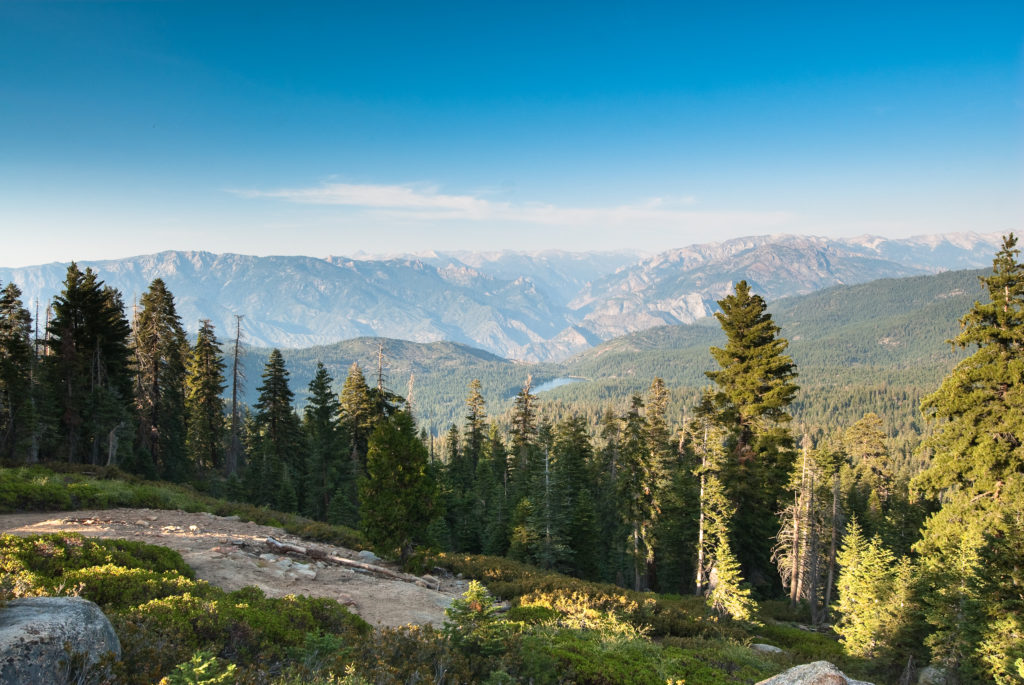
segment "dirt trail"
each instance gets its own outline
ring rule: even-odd
[[[318,550],[328,555],[366,562],[350,549],[303,540],[276,528],[203,513],[147,509],[110,509],[4,515],[0,516],[0,533],[27,535],[64,531],[80,533],[87,537],[120,538],[164,546],[178,551],[201,579],[229,591],[249,585],[260,587],[270,597],[280,597],[291,594],[331,598],[347,605],[371,625],[391,627],[412,623],[441,625],[444,620],[444,609],[467,588],[467,581],[438,575],[411,582],[380,577],[359,569],[348,568],[327,562],[272,552],[265,542],[268,536],[282,542]],[[395,571],[395,566],[378,560],[370,562]]]

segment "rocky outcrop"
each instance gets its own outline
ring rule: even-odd
[[[819,661],[808,664],[797,666],[766,680],[761,681],[756,685],[872,685],[863,681],[854,680],[844,675],[837,667],[826,661]]]
[[[14,600],[0,608],[0,683],[7,685],[28,685],[63,682],[78,668],[87,668],[112,651],[119,659],[121,652],[120,642],[108,619],[94,603],[84,599],[73,597],[34,597]]]
[[[929,665],[920,670],[917,681],[918,685],[945,685],[948,681],[945,669],[934,665]]]
[[[784,652],[784,650],[776,646],[762,643],[755,643],[750,645],[750,648],[756,651],[768,654],[780,654]]]

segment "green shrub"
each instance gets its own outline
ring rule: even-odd
[[[309,634],[331,633],[347,644],[357,644],[372,630],[367,624],[333,600],[320,598],[290,597],[278,599],[266,598],[259,589],[250,587],[229,594],[211,587],[204,598],[189,593],[153,600],[114,614],[111,618],[122,641],[123,663],[135,665],[123,675],[132,682],[152,682],[198,651],[205,650],[249,669],[275,670],[305,644]]]
[[[433,565],[442,566],[484,583],[492,594],[503,599],[516,600],[533,595],[584,595],[595,609],[617,611],[636,627],[648,626],[653,636],[703,636],[714,637],[729,636],[741,639],[747,634],[743,627],[728,621],[722,621],[709,614],[701,597],[660,597],[651,593],[636,593],[611,584],[587,581],[534,567],[508,559],[482,555],[450,554],[440,553],[431,558]]]
[[[127,568],[114,564],[104,565],[69,571],[63,575],[64,584],[74,587],[81,586],[80,595],[107,609],[122,609],[154,600],[187,593],[205,597],[210,587],[203,581],[193,580],[173,571],[159,572],[138,568]]]
[[[96,566],[111,564],[127,568],[141,569],[158,572],[171,572],[194,580],[194,572],[185,563],[180,554],[172,550],[135,541],[87,539],[76,533],[54,533],[45,535],[26,537],[7,535],[0,536],[0,572],[16,574],[38,585],[52,585],[62,581],[65,573]]]
[[[235,682],[235,675],[236,665],[225,662],[206,652],[197,652],[189,661],[178,665],[171,673],[160,681],[159,685],[215,685],[222,684],[226,685]]]

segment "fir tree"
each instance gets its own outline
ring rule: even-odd
[[[6,286],[0,294],[0,461],[34,460],[35,455],[32,447],[36,436],[33,373],[35,361],[31,338],[31,315],[21,304],[21,291],[12,283]]]
[[[868,540],[855,517],[843,538],[843,546],[838,556],[840,571],[837,585],[838,595],[836,610],[839,616],[835,628],[847,653],[862,658],[870,658],[881,666],[899,667],[920,642],[920,638],[910,639],[909,634],[914,629],[918,609],[914,595],[915,571],[909,559],[897,559],[877,534]]]
[[[465,452],[470,463],[471,471],[475,474],[479,460],[483,451],[484,442],[487,436],[486,423],[487,416],[485,402],[481,392],[482,388],[479,379],[473,379],[469,386],[469,394],[466,400],[467,412],[465,419],[464,438],[464,444]]]
[[[705,390],[698,405],[694,409],[696,416],[686,430],[686,450],[694,454],[696,465],[694,471],[699,483],[699,507],[697,533],[695,589],[698,595],[706,594],[711,584],[711,570],[716,564],[716,555],[719,550],[729,549],[729,530],[734,510],[728,499],[721,478],[727,457],[725,449],[725,434],[717,420],[717,410],[710,390]]]
[[[417,436],[414,422],[408,412],[397,412],[390,420],[379,422],[369,441],[366,476],[359,482],[359,496],[363,530],[372,543],[389,552],[397,550],[403,563],[411,555],[414,542],[422,539],[436,511],[437,486],[428,473],[428,452]]]
[[[226,473],[229,479],[236,478],[242,455],[242,430],[243,424],[239,404],[239,394],[244,384],[245,374],[241,359],[243,348],[241,322],[244,316],[235,314],[236,327],[235,336],[232,346],[231,383],[231,392],[229,442],[226,453]]]
[[[355,499],[355,482],[345,438],[339,422],[340,403],[332,387],[333,379],[323,364],[318,361],[314,377],[309,384],[309,398],[304,411],[302,426],[308,448],[305,498],[306,514],[320,520],[325,520],[332,509],[332,499],[338,495],[347,501],[333,508],[335,518],[352,521],[357,507]]]
[[[554,448],[554,495],[553,502],[561,529],[558,534],[566,552],[564,560],[571,572],[580,577],[594,578],[598,572],[599,562],[599,533],[594,499],[591,491],[594,486],[591,477],[591,466],[595,459],[585,416],[575,415],[566,419],[556,427]]]
[[[751,598],[749,588],[742,585],[739,565],[731,550],[727,537],[722,537],[715,550],[714,578],[707,600],[710,607],[720,615],[728,616],[734,620],[749,622],[753,622],[757,612],[757,603]]]
[[[633,584],[636,591],[644,590],[647,582],[647,567],[653,560],[653,529],[660,507],[658,466],[650,448],[648,440],[648,426],[640,411],[643,407],[643,400],[634,394],[628,413],[623,418],[622,439],[618,473],[618,501],[623,520],[629,529],[628,549],[633,566]]]
[[[460,433],[455,425],[451,423],[445,437],[445,451],[441,482],[445,519],[451,548],[460,551],[479,551],[479,529],[472,515],[474,493],[473,488],[473,479],[476,473],[470,470],[470,462],[460,444]]]
[[[509,545],[510,508],[510,475],[508,454],[497,427],[492,424],[485,444],[484,457],[478,465],[477,489],[478,517],[482,523],[482,550],[485,554],[496,555],[505,555]]]
[[[48,402],[56,419],[48,435],[47,454],[73,462],[117,464],[119,455],[124,451],[120,438],[123,430],[128,427],[132,397],[132,381],[129,345],[130,327],[124,315],[123,303],[117,291],[104,285],[91,269],[81,271],[73,261],[68,269],[61,293],[54,298],[45,344],[47,349],[42,369]]]
[[[220,344],[217,340],[213,326],[209,320],[202,320],[195,344],[191,349],[186,366],[186,389],[185,402],[187,433],[186,445],[189,461],[200,471],[210,471],[223,468],[226,444],[224,402],[221,396],[227,387],[224,376],[225,365]]]
[[[848,498],[850,511],[857,515],[870,535],[883,532],[885,518],[889,511],[889,504],[896,486],[882,421],[875,413],[869,413],[848,428],[844,435],[844,448],[852,463],[853,477]]]
[[[363,373],[358,364],[353,363],[349,369],[340,397],[340,420],[349,437],[353,466],[358,478],[364,473],[369,438],[380,418],[375,400],[366,383]]]
[[[925,416],[938,423],[937,429],[922,445],[923,452],[932,456],[930,465],[913,483],[923,493],[941,498],[942,510],[928,519],[915,550],[921,557],[928,621],[936,630],[929,640],[933,657],[963,679],[982,678],[1012,682],[1012,663],[988,658],[999,621],[1024,622],[1024,602],[1020,594],[1019,542],[1024,512],[1024,265],[1020,264],[1016,238],[1010,233],[994,259],[992,275],[980,278],[989,300],[977,303],[961,320],[962,331],[953,342],[956,346],[977,348],[971,356],[959,363],[938,390],[921,403]]]
[[[790,420],[788,408],[797,390],[795,365],[785,352],[788,342],[778,335],[780,330],[773,320],[762,297],[752,293],[744,280],[735,285],[735,292],[718,302],[722,311],[715,314],[727,338],[725,348],[712,347],[710,351],[721,370],[706,373],[717,384],[720,419],[729,432],[730,461],[725,474],[725,482],[737,509],[732,528],[743,572],[758,585],[768,583],[775,571],[769,563],[771,538],[778,529],[776,514],[782,506],[792,454],[792,439],[785,426]]]
[[[618,487],[621,457],[622,427],[619,419],[610,409],[602,416],[600,434],[603,444],[596,456],[591,480],[595,491],[597,524],[600,543],[598,558],[603,561],[600,579],[621,585],[625,584],[626,564],[626,548],[627,536],[619,509]]]
[[[280,351],[274,348],[269,356],[262,377],[253,428],[255,432],[251,444],[251,456],[248,477],[251,496],[258,505],[269,505],[284,511],[298,511],[300,504],[298,487],[305,481],[305,465],[302,459],[299,422],[292,405],[294,395],[288,386],[289,375]]]
[[[185,453],[186,432],[185,417],[185,365],[188,346],[172,295],[160,278],[154,280],[140,301],[141,309],[134,324],[134,345],[137,379],[136,403],[139,420],[138,427],[138,446],[143,455],[142,471],[173,480],[183,480],[187,472],[187,463]]]

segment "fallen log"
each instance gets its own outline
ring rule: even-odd
[[[320,550],[302,547],[295,545],[281,542],[268,536],[266,540],[267,545],[276,551],[295,554],[348,567],[351,567],[405,582],[415,583],[423,580],[418,577],[408,574],[397,572],[387,568],[332,555],[328,555]]]

